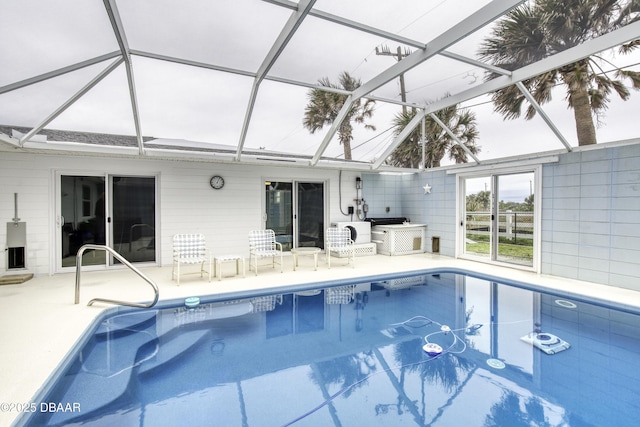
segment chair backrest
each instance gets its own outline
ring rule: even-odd
[[[276,243],[275,232],[269,228],[265,230],[256,230],[250,231],[249,236],[249,244],[251,249],[257,251],[269,251],[276,250]]]
[[[328,304],[349,304],[355,297],[355,285],[348,285],[346,286],[342,286],[331,288],[325,289],[325,302]]]
[[[353,243],[351,239],[351,232],[349,229],[345,228],[332,227],[327,229],[325,237],[326,242],[333,248],[345,247]]]
[[[176,234],[173,238],[173,251],[181,257],[202,257],[206,256],[206,242],[203,234]]]

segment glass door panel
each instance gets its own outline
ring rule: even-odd
[[[105,178],[100,176],[82,176],[60,175],[60,210],[59,223],[61,227],[60,240],[61,267],[76,267],[76,255],[79,248],[86,244],[105,244],[106,217],[105,202]],[[85,251],[83,257],[83,265],[105,265],[106,261],[105,253],[101,251]]]
[[[265,210],[266,214],[265,229],[274,229],[277,241],[283,245],[283,250],[288,251],[295,247],[324,247],[325,207],[324,182],[297,182],[265,181]]]
[[[296,183],[297,191],[297,230],[296,234],[298,247],[315,247],[324,248],[324,183]]]
[[[154,177],[114,176],[110,178],[111,183],[112,207],[111,246],[126,259],[131,262],[154,262],[156,258],[155,235],[155,221],[156,217],[155,208],[155,201],[156,193]],[[120,262],[114,259],[115,264]]]
[[[467,178],[462,181],[465,190],[464,209],[464,232],[463,255],[488,261],[496,261],[530,267],[534,267],[534,242],[536,238],[533,191],[535,179],[535,171],[525,171],[516,173]]]
[[[475,257],[490,259],[491,253],[492,233],[491,208],[492,192],[491,177],[480,177],[478,178],[469,178],[464,181],[465,197],[464,249],[463,254]]]
[[[155,200],[156,194],[155,177],[140,177],[108,176],[88,176],[60,175],[58,203],[60,213],[58,217],[60,228],[58,235],[60,259],[58,268],[73,268],[76,264],[76,255],[79,248],[86,244],[106,245],[114,249],[131,262],[156,262],[155,239]],[[103,251],[86,250],[83,256],[82,266],[105,266],[115,261]]]
[[[534,209],[533,186],[534,172],[524,173],[497,176],[497,234],[495,256],[496,261],[512,263],[528,266],[533,266]]]
[[[274,230],[276,235],[276,240],[282,244],[283,250],[288,251],[293,247],[293,217],[292,192],[293,184],[290,182],[265,181],[266,222],[265,228]]]

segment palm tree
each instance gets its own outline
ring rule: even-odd
[[[347,99],[347,95],[324,90],[320,88],[310,90],[308,94],[309,102],[305,109],[303,124],[312,134],[320,130],[326,125],[331,125]],[[353,127],[352,122],[363,124],[366,129],[375,130],[375,126],[364,122],[372,117],[374,111],[375,101],[367,99],[359,99],[354,104],[338,129],[339,142],[343,145],[345,160],[351,160],[351,142],[353,138]],[[350,92],[361,86],[361,81],[353,77],[347,72],[342,72],[339,77],[339,84],[333,84],[326,76],[318,81],[321,86],[344,90]]]
[[[439,167],[441,161],[448,151],[449,158],[457,163],[464,163],[468,161],[467,154],[461,146],[434,120],[429,116],[425,116],[425,138],[426,142],[425,155],[425,167]],[[478,136],[475,114],[469,110],[461,111],[454,105],[434,113],[473,154],[479,153],[480,149],[475,143]],[[416,167],[422,163],[422,152],[421,139],[422,127],[418,126],[409,135],[393,152],[387,161],[391,165],[401,167]],[[416,113],[415,109],[406,112],[397,114],[393,123],[396,135],[400,133],[413,118]]]
[[[513,10],[497,23],[489,37],[482,42],[479,56],[504,69],[513,70],[575,46],[640,19],[638,0],[538,0],[534,3],[528,3]],[[607,62],[603,58],[595,55],[547,72],[523,82],[536,101],[541,104],[551,101],[552,89],[562,82],[566,87],[568,105],[574,112],[578,142],[580,146],[597,143],[592,113],[598,117],[606,108],[613,90],[625,101],[631,95],[623,80],[629,79],[633,88],[640,89],[640,73],[618,68],[605,73],[600,64]],[[515,85],[494,92],[492,97],[494,109],[508,119],[519,118],[525,98]],[[620,47],[620,53],[626,53],[640,46],[638,39]],[[525,119],[531,119],[537,111],[530,105],[525,114]],[[495,78],[496,74],[488,73],[487,80]]]

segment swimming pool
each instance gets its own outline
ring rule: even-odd
[[[402,276],[381,276],[295,287],[278,295],[238,293],[226,299],[200,296],[200,305],[192,310],[185,307],[184,300],[163,303],[153,309],[113,308],[97,320],[75,350],[34,400],[36,409],[18,420],[16,425],[151,426],[207,425],[212,426],[393,426],[503,426],[534,425],[565,426],[636,425],[640,412],[640,317],[633,309],[593,303],[576,296],[543,294],[521,283],[506,285],[503,280],[442,270]]]

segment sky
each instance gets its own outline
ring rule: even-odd
[[[8,63],[0,69],[0,125],[37,126],[115,60],[110,59],[75,72],[12,91],[1,92],[7,85],[119,49],[102,2],[26,0],[3,2],[0,17],[0,54]],[[115,1],[131,49],[186,59],[241,71],[256,72],[292,11],[263,1],[141,0],[135,1]],[[146,136],[237,146],[253,82],[251,77],[133,55],[131,59],[142,133]],[[323,76],[335,82],[344,70],[366,82],[394,64],[396,58],[376,54],[376,47],[394,50],[400,43],[308,16],[268,73],[275,78],[315,84]],[[425,43],[439,36],[454,24],[490,2],[486,1],[463,2],[451,0],[348,1],[318,0],[314,8]],[[244,147],[314,155],[326,132],[311,134],[301,124],[310,89],[266,79],[260,85]],[[123,63],[50,123],[48,128],[132,135],[135,131],[125,67]],[[564,148],[540,118],[504,121],[494,110],[487,96],[464,102],[477,116],[481,160]],[[438,56],[404,74],[408,100],[420,106],[481,83],[484,75],[482,69]],[[398,105],[378,101],[372,122],[376,132],[357,127],[352,145],[355,159],[370,161],[379,157],[392,140],[391,121],[400,110]],[[612,101],[597,131],[599,142],[636,138],[640,93],[634,90],[628,102]],[[571,145],[577,145],[572,114],[566,107],[563,90],[557,90],[550,104],[542,106]],[[489,28],[485,28],[447,49],[452,52],[475,58],[478,44]],[[375,97],[398,100],[400,91],[397,78],[372,92]],[[614,61],[640,69],[640,54],[627,57],[615,55]],[[342,148],[334,139],[324,155],[341,156]]]

